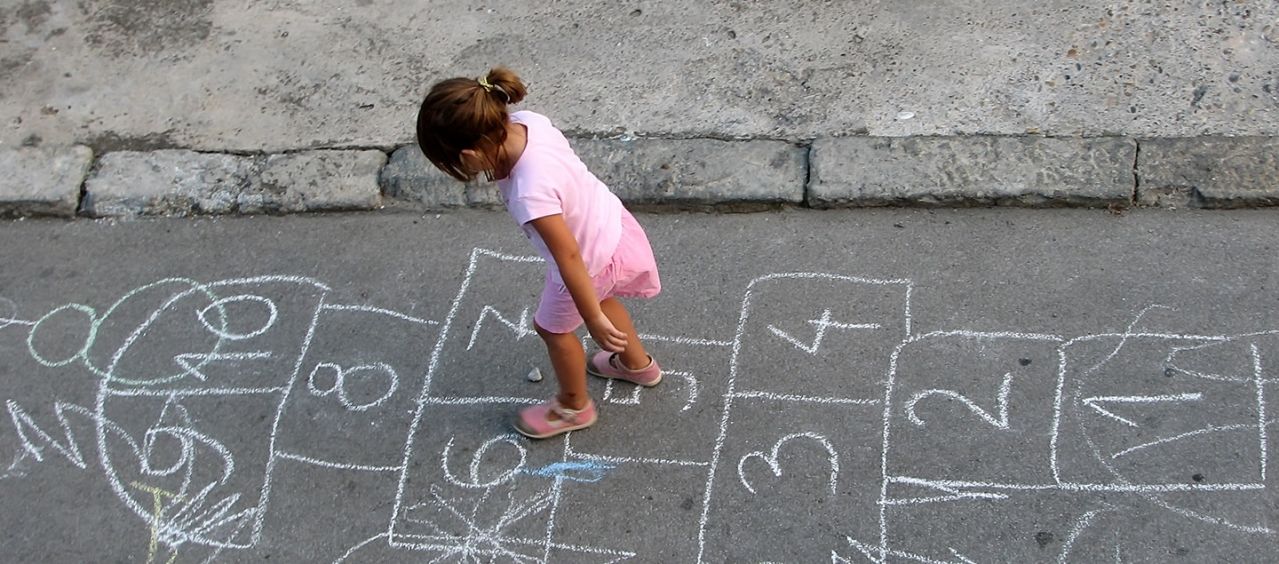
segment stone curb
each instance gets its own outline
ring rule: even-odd
[[[572,143],[584,163],[623,200],[630,204],[704,207],[727,203],[764,204],[798,204],[803,201],[806,172],[806,149],[786,142],[766,140],[730,141],[707,139],[671,140],[649,139],[577,139]]]
[[[1240,137],[1236,138],[1170,138],[1143,140],[1138,158],[1139,175],[1135,200],[1139,205],[1169,207],[1235,208],[1279,205],[1279,138]]]
[[[1103,206],[1127,203],[1132,199],[1137,145],[1133,140],[1112,138],[958,137],[881,138],[861,137],[818,140],[813,146],[808,202],[813,207],[912,205],[938,205]]]
[[[381,202],[378,174],[388,157],[380,151],[313,151],[262,156],[197,153],[185,150],[160,150],[149,152],[124,151],[105,154],[100,160],[96,173],[86,181],[82,212],[90,217],[131,217],[141,215],[245,214],[377,209]]]
[[[75,216],[80,195],[81,186],[93,163],[93,151],[84,145],[60,148],[22,148],[12,151],[0,151],[0,216]]]
[[[780,140],[740,140],[577,137],[570,140],[585,163],[629,205],[653,209],[749,209],[790,205],[823,208],[871,206],[1128,206],[1230,208],[1279,205],[1279,137],[1133,139],[1116,137],[1081,138],[965,136],[889,138],[869,137],[819,138],[808,147]],[[385,206],[422,211],[441,211],[460,207],[501,208],[494,184],[458,182],[431,167],[414,144],[387,153],[381,150],[315,150],[266,155],[241,155],[174,150],[108,152],[95,159],[88,147],[28,148],[0,151],[0,215],[120,217],[155,215],[240,214],[379,209]]]
[[[805,149],[787,142],[761,140],[736,142],[706,139],[674,140],[650,139],[571,139],[573,147],[587,167],[623,200],[632,205],[666,205],[680,207],[705,207],[728,203],[743,204],[799,204],[804,199]],[[495,208],[503,205],[494,184],[477,182],[461,183],[434,168],[414,144],[395,150],[381,176],[383,191],[387,199],[425,210],[440,210],[465,206]]]

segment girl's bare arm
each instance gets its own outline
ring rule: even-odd
[[[627,335],[615,328],[600,308],[599,301],[581,255],[579,246],[560,213],[531,220],[530,224],[538,233],[546,244],[557,265],[562,278],[570,294],[592,337],[602,349],[612,352],[620,352],[625,349],[627,342]]]

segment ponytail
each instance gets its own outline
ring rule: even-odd
[[[489,71],[487,75],[478,80],[482,88],[496,96],[498,100],[508,105],[517,104],[523,100],[527,93],[526,87],[515,73],[506,67],[495,67]]]
[[[463,169],[460,152],[467,149],[477,150],[495,160],[499,149],[506,140],[507,106],[521,102],[527,94],[527,88],[514,72],[504,67],[495,67],[479,79],[459,78],[447,79],[434,85],[423,101],[417,119],[418,144],[426,157],[439,169],[459,180],[469,181],[476,175]]]

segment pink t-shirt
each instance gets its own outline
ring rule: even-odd
[[[569,230],[576,240],[589,275],[595,277],[610,263],[622,233],[622,203],[602,182],[591,173],[573,151],[564,135],[545,116],[529,111],[511,113],[510,120],[525,126],[528,132],[527,145],[507,178],[498,180],[497,184],[507,209],[540,254],[550,264],[553,280],[563,283],[557,266],[543,239],[528,222],[541,217],[562,214]]]

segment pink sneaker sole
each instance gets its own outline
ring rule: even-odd
[[[644,387],[652,387],[661,382],[663,376],[660,368],[656,361],[650,356],[650,364],[645,368],[638,370],[631,370],[622,365],[618,353],[602,351],[594,355],[587,364],[587,372],[598,377],[628,381]]]

